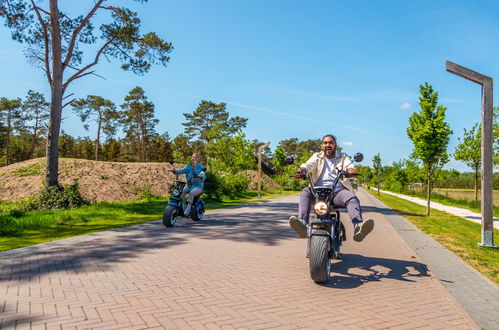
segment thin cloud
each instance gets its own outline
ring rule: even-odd
[[[334,96],[320,93],[304,91],[286,88],[279,87],[270,85],[264,85],[264,87],[270,89],[294,94],[327,99],[335,101],[344,102],[352,102],[359,103],[376,101],[377,102],[400,102],[407,99],[412,99],[417,98],[417,94],[403,90],[377,90],[369,92],[354,96]]]
[[[326,122],[322,119],[316,119],[300,115],[288,113],[276,110],[251,105],[243,104],[235,102],[228,101],[224,101],[226,104],[236,106],[243,108],[255,110],[263,112],[270,113],[297,119],[318,123],[322,125],[327,125],[339,127],[343,128],[348,129],[362,133],[373,136],[377,136],[386,138],[393,139],[393,137],[369,131],[356,127],[345,125],[335,124],[337,123]],[[201,96],[189,94],[170,90],[164,90],[164,92],[172,93],[174,94],[192,98],[207,99]]]
[[[410,103],[406,102],[404,103],[400,106],[400,109],[405,109],[403,110],[407,109],[410,109],[412,106]]]
[[[343,141],[345,142],[340,142],[341,145],[350,146],[354,145],[354,143],[349,141]]]
[[[292,89],[278,87],[274,86],[266,85],[263,87],[270,89],[283,92],[301,95],[313,97],[323,98],[332,100],[336,101],[347,102],[362,102],[364,101],[356,97],[346,96],[334,96],[315,92],[311,92]]]
[[[232,105],[259,111],[276,114],[289,117],[296,118],[302,120],[319,123],[322,125],[327,125],[339,127],[352,130],[363,133],[369,135],[383,137],[392,139],[392,137],[381,134],[374,132],[369,131],[356,127],[345,125],[340,125],[335,123],[327,122],[322,119],[317,119],[311,118],[304,116],[293,114],[288,113],[271,109],[249,105],[233,102],[228,101],[225,103]]]

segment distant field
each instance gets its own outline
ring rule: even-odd
[[[450,189],[438,188],[434,188],[433,192],[455,199],[460,200],[474,201],[474,195],[475,193],[473,189]],[[494,190],[493,203],[495,207],[499,207],[499,190]],[[480,200],[480,190],[478,193],[478,200]]]

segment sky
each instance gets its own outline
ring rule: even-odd
[[[119,105],[132,88],[140,85],[156,108],[156,115],[159,120],[156,130],[174,137],[183,132],[184,113],[192,113],[201,101],[225,102],[230,115],[248,118],[247,127],[244,131],[248,139],[270,142],[273,150],[281,140],[295,137],[302,140],[319,138],[326,134],[334,134],[346,153],[362,152],[365,156],[364,165],[372,165],[373,156],[380,153],[383,165],[409,158],[413,146],[406,133],[409,116],[419,109],[419,85],[428,82],[439,94],[439,103],[447,108],[447,121],[454,132],[449,141],[448,152],[453,153],[465,128],[469,129],[481,119],[481,86],[445,71],[445,61],[449,60],[494,78],[499,76],[499,0],[385,1],[359,0],[355,1],[235,0],[188,1],[152,0],[144,4],[126,0],[113,0],[110,4],[126,5],[138,12],[142,22],[142,32],[153,31],[174,46],[168,66],[153,66],[148,74],[140,76],[121,70],[119,60],[101,60],[96,69],[103,78],[88,76],[73,82],[68,91],[78,98],[93,94],[108,98]],[[3,77],[0,81],[0,96],[11,98],[24,97],[29,89],[42,92],[49,98],[50,90],[43,72],[25,61],[23,45],[12,40],[8,28],[0,27],[0,59]],[[95,130],[85,131],[79,118],[67,107],[64,111],[62,129],[73,136],[89,136],[95,139]],[[94,1],[60,0],[61,7],[71,16],[86,13]],[[445,167],[463,171],[470,170],[462,162],[451,160]],[[86,61],[92,60],[96,53],[90,49],[86,54]],[[96,24],[107,19],[101,13],[97,18]]]

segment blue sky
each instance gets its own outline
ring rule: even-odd
[[[192,113],[202,99],[226,103],[230,114],[249,118],[246,134],[248,138],[271,142],[272,149],[283,139],[296,137],[302,140],[320,137],[327,133],[335,134],[347,153],[363,152],[368,165],[379,151],[384,166],[410,156],[412,145],[406,134],[409,115],[418,109],[419,85],[427,81],[439,92],[440,103],[448,108],[447,119],[453,130],[448,150],[452,153],[463,130],[480,121],[480,86],[445,71],[445,61],[449,60],[495,78],[499,75],[499,1],[491,0],[467,1],[462,0],[422,1],[256,1],[195,1],[151,0],[145,5],[124,1],[138,11],[143,23],[143,32],[154,31],[175,46],[168,67],[156,66],[146,75],[138,76],[120,70],[118,61],[109,63],[104,60],[97,66],[98,73],[106,78],[88,77],[79,80],[71,86],[69,92],[80,98],[90,94],[102,95],[120,105],[128,91],[138,85],[143,87],[148,97],[156,106],[159,133],[167,132],[173,137],[183,132],[184,113]],[[23,55],[23,46],[11,40],[9,31],[3,25],[0,31],[0,55],[3,77],[0,82],[1,96],[12,98],[25,96],[28,88],[50,94],[43,72],[27,64]],[[95,135],[93,131],[85,132],[78,118],[67,109],[64,115],[63,129],[73,136]],[[68,13],[78,13],[86,5],[81,1],[76,9],[73,2],[61,0],[61,6],[69,4]],[[463,163],[451,161],[446,168],[467,169]]]

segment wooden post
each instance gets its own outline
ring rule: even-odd
[[[258,198],[261,198],[261,153],[262,149],[270,145],[270,142],[269,142],[262,145],[258,148],[258,173],[257,178],[258,184]]]
[[[489,247],[498,248],[494,245],[493,234],[493,80],[492,78],[469,69],[449,61],[446,61],[446,70],[452,73],[481,85],[482,87],[482,109],[481,107],[482,119],[481,123],[482,129],[481,152],[481,170],[482,174],[481,179],[481,204],[482,224],[481,241],[478,245],[482,247]]]

